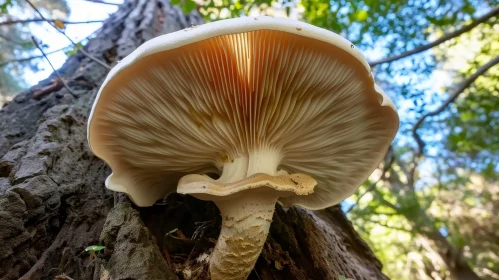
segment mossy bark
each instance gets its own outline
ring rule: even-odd
[[[39,90],[53,84],[54,75],[19,95],[0,110],[0,279],[75,279],[207,279],[209,256],[220,231],[221,217],[214,203],[201,201],[188,196],[173,194],[150,208],[137,208],[124,196],[114,194],[104,188],[104,181],[110,170],[102,161],[92,155],[86,142],[86,122],[92,102],[108,70],[86,57],[80,52],[69,58],[59,71],[77,96],[73,96],[65,89],[60,87],[37,98],[32,98]],[[313,212],[296,207],[287,210],[277,207],[264,248],[249,279],[338,279],[339,274],[355,279],[387,279],[381,272],[381,265],[338,207]],[[203,23],[196,12],[185,15],[176,7],[172,7],[167,0],[129,0],[124,3],[85,47],[86,51],[112,66],[145,41],[159,35]],[[103,245],[107,247],[93,256],[84,250],[89,245]]]

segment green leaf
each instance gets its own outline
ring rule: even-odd
[[[357,21],[361,22],[365,21],[368,17],[368,12],[365,10],[361,10],[355,13],[355,17],[357,20]]]
[[[179,0],[172,0],[169,2],[173,5],[178,5],[182,2]]]
[[[338,276],[339,280],[347,280],[347,278],[345,276],[341,275]]]
[[[0,0],[0,13],[6,13],[8,12],[8,8],[12,6],[13,5],[12,0]]]
[[[25,41],[27,42],[23,42],[20,46],[24,49],[30,49],[36,46],[35,45],[32,41]]]
[[[234,4],[235,9],[240,10],[243,6],[239,1],[235,1]]]
[[[95,252],[100,251],[106,248],[104,247],[106,246],[93,245],[92,246],[88,246],[85,250],[86,251],[91,251]]]
[[[185,14],[187,14],[194,10],[196,7],[196,3],[192,0],[184,0],[184,4],[182,5],[182,9]]]
[[[474,112],[470,111],[466,111],[468,112],[463,112],[461,115],[461,120],[464,122],[471,120],[473,117],[474,119]]]
[[[73,47],[73,48],[70,49],[65,52],[66,54],[66,55],[70,56],[76,54],[79,49],[83,47],[83,44],[80,42],[76,43]]]

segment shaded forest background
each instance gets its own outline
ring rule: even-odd
[[[401,121],[400,130],[383,163],[352,197],[342,203],[342,208],[357,230],[383,264],[383,272],[392,279],[453,279],[460,273],[472,273],[483,279],[499,279],[499,133],[499,1],[467,0],[445,1],[438,0],[430,1],[325,1],[321,0],[299,1],[172,0],[171,4],[179,6],[186,14],[197,9],[206,21],[246,15],[254,16],[262,14],[299,19],[341,34],[364,51],[382,88],[389,94],[399,110]],[[100,19],[77,22],[68,21],[69,15],[80,11],[70,9],[72,2],[85,0],[2,0],[0,6],[0,103],[15,102],[14,95],[31,86],[25,73],[45,70],[48,76],[52,71],[49,61],[56,53],[88,55],[83,47],[94,34],[84,38],[66,31],[73,24],[94,24],[97,31]],[[52,43],[35,28],[41,28],[62,36],[59,40],[67,40],[63,49],[51,48]],[[109,2],[94,0],[91,7],[118,6],[122,2]],[[64,79],[54,78],[51,87],[68,87]],[[36,92],[40,97],[51,90],[42,88]],[[96,58],[102,64],[108,65],[105,59]],[[0,156],[6,152],[0,144]]]

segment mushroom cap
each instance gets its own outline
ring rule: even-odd
[[[148,206],[169,193],[174,192],[179,179],[188,174],[213,172],[220,173],[224,163],[231,158],[261,148],[278,152],[280,170],[311,175],[318,183],[312,194],[281,197],[280,201],[284,206],[299,205],[311,209],[321,209],[338,203],[353,193],[379,164],[398,130],[399,121],[395,106],[386,94],[376,85],[367,61],[355,46],[335,33],[298,21],[268,17],[243,17],[210,23],[160,36],[144,43],[111,70],[99,91],[90,114],[87,133],[90,146],[94,154],[104,160],[114,171],[105,182],[108,189],[127,193],[138,206]]]

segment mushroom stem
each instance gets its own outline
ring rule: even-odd
[[[221,176],[217,181],[221,183],[229,183],[238,181],[258,173],[262,173],[274,176],[277,175],[277,170],[282,156],[278,149],[264,146],[256,149],[253,149],[246,154],[244,154],[233,156],[229,156],[229,160],[222,163],[222,172]]]
[[[277,193],[270,191],[264,195],[260,192],[256,192],[251,190],[238,194],[241,196],[236,199],[233,198],[215,201],[221,213],[223,221],[220,235],[210,260],[210,272],[212,280],[242,280],[247,279],[256,262],[266,240],[277,200],[278,198]]]

